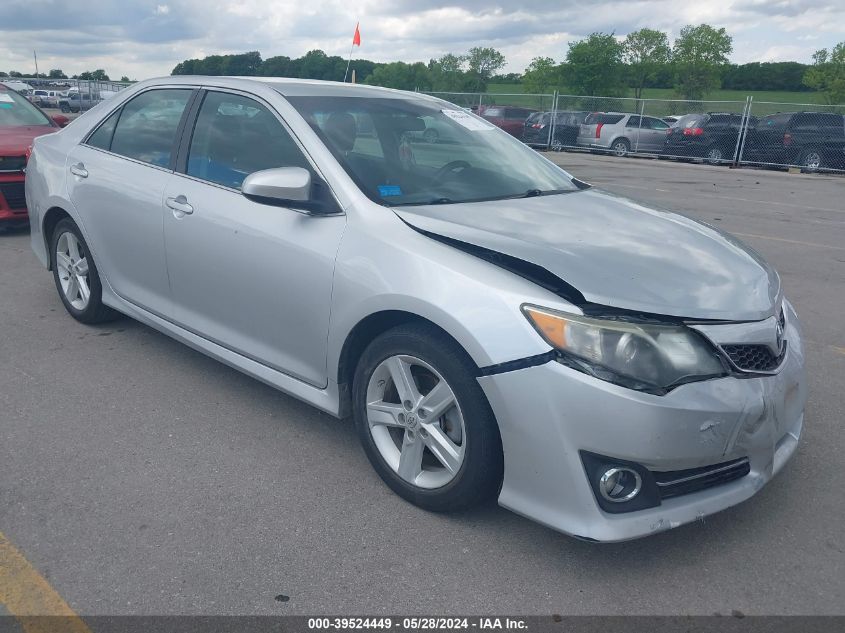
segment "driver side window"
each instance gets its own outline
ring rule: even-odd
[[[192,135],[186,173],[191,176],[238,190],[246,176],[254,172],[272,168],[293,166],[311,169],[310,164],[288,132],[269,109],[253,99],[235,94],[219,92],[210,92],[205,95]]]

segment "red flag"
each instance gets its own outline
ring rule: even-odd
[[[356,45],[360,47],[361,43],[361,38],[359,28],[359,23],[357,23],[356,26],[355,33],[354,33],[352,45],[356,47]]]

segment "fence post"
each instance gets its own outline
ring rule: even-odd
[[[482,110],[483,101],[483,97],[484,93],[479,93],[479,102],[477,110],[477,114],[480,115]]]
[[[640,115],[638,129],[637,138],[634,151],[636,153],[638,153],[638,147],[641,134],[642,124],[642,120],[644,113],[645,100],[641,98]]]
[[[738,164],[740,152],[740,147],[745,133],[746,125],[748,119],[749,103],[750,96],[746,96],[746,101],[741,118],[735,149],[733,160],[731,166],[735,168],[738,167]]]
[[[553,93],[553,99],[551,111],[551,119],[549,131],[549,138],[547,144],[547,149],[551,149],[554,138],[555,129],[556,123],[557,106],[558,96],[558,92],[556,89]]]
[[[744,125],[741,130],[740,139],[737,155],[735,162],[735,166],[739,166],[742,160],[742,155],[744,148],[748,130],[748,126],[750,119],[753,103],[753,94],[747,98],[746,115]]]

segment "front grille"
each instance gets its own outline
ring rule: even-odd
[[[24,170],[26,165],[26,156],[0,156],[0,172],[20,172]]]
[[[19,182],[15,183],[0,183],[0,194],[6,201],[10,209],[23,209],[26,207],[25,194],[25,186],[23,182]]]
[[[750,472],[750,465],[747,458],[741,458],[730,462],[691,469],[676,471],[654,472],[652,473],[656,481],[661,499],[666,499],[699,491],[727,483],[745,476]]]
[[[776,356],[767,345],[753,344],[755,345],[723,345],[722,348],[737,368],[744,371],[772,371],[778,367],[783,359],[786,351],[785,343],[780,354]]]

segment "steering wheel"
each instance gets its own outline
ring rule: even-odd
[[[446,164],[439,168],[432,178],[432,183],[437,183],[447,175],[460,169],[470,168],[471,166],[466,160],[455,160]]]

